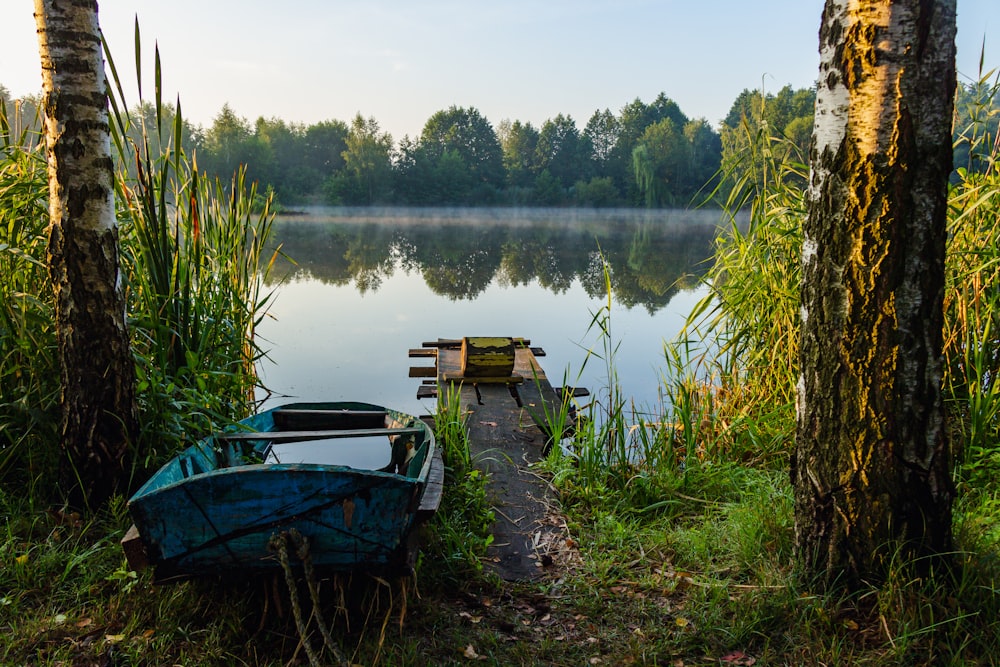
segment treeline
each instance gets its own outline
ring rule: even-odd
[[[739,94],[717,130],[704,119],[691,119],[663,92],[649,104],[637,99],[613,113],[608,109],[595,112],[581,129],[571,116],[560,114],[537,127],[527,122],[503,120],[495,126],[474,107],[451,107],[431,115],[417,138],[404,137],[397,142],[372,119],[359,114],[349,123],[336,119],[308,125],[261,117],[252,123],[225,105],[207,129],[184,122],[183,144],[203,172],[228,180],[242,164],[249,179],[271,189],[282,204],[321,203],[340,205],[483,205],[623,207],[683,206],[710,196],[721,172],[733,183],[746,176],[739,171],[746,151],[755,146],[754,133],[763,131],[792,139],[786,146],[799,151],[805,163],[812,129],[815,91],[785,87],[776,93],[746,90]],[[955,109],[964,109],[983,96],[982,83],[960,87]],[[156,115],[148,105],[131,110],[137,136]],[[23,118],[33,118],[38,99],[19,99]],[[956,147],[956,166],[969,165],[969,147]],[[10,100],[6,89],[0,85],[0,99]],[[995,114],[983,122],[997,123]]]

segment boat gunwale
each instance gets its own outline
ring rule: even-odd
[[[392,478],[426,486],[433,457],[436,450],[436,439],[432,427],[416,416],[383,406],[363,402],[341,401],[308,403],[299,402],[283,405],[252,415],[229,426],[220,433],[214,433],[202,438],[170,457],[127,501],[130,506],[134,501],[150,497],[197,479],[206,479],[223,475],[266,471],[273,473],[292,470],[302,473],[317,472],[332,472]],[[219,435],[244,433],[237,428],[248,421],[266,414],[286,409],[307,412],[326,412],[349,413],[349,409],[321,408],[310,410],[301,406],[331,406],[340,404],[376,408],[397,421],[412,421],[412,428],[424,432],[423,444],[428,448],[420,469],[416,476],[378,470],[356,468],[344,465],[307,463],[250,463],[216,467],[200,472],[187,475],[175,481],[164,484],[154,482],[171,466],[184,457],[196,453],[214,460],[218,451],[215,444]],[[374,435],[382,435],[375,429],[365,429],[372,431]],[[254,440],[269,441],[265,436]],[[267,431],[256,431],[266,436]]]

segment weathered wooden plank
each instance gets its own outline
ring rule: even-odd
[[[499,377],[488,377],[466,376],[459,374],[446,374],[442,376],[443,381],[453,383],[484,384],[517,384],[523,382],[524,378],[520,375],[515,375]]]
[[[417,520],[425,520],[435,513],[439,507],[443,495],[444,483],[444,465],[441,450],[436,448],[431,464],[422,498],[417,513]]]
[[[421,343],[421,346],[427,348],[460,348],[463,339],[439,339],[436,341],[426,341]],[[513,340],[516,345],[525,347],[530,346],[531,342],[530,339],[517,337],[513,337]]]
[[[265,440],[275,442],[287,442],[324,439],[330,439],[373,436],[407,435],[423,433],[424,429],[420,427],[408,427],[406,428],[355,429],[299,431],[275,431],[219,433],[215,435],[215,439],[228,441],[255,440]]]
[[[437,398],[438,394],[438,390],[436,385],[423,385],[418,387],[417,394],[417,399],[433,398]]]
[[[461,339],[439,339],[436,341],[426,341],[421,343],[421,346],[427,348],[456,348],[461,346]]]
[[[435,377],[437,374],[437,368],[431,366],[426,367],[410,367],[409,372],[409,377],[413,378],[428,377]]]
[[[415,348],[408,351],[408,355],[410,358],[437,357],[437,349]]]

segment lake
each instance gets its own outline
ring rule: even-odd
[[[547,353],[541,362],[553,385],[585,386],[597,395],[608,383],[604,362],[587,356],[588,348],[603,354],[604,344],[590,324],[608,303],[601,257],[610,265],[613,298],[610,313],[611,340],[619,346],[614,361],[624,392],[645,412],[659,407],[664,340],[674,337],[694,305],[707,294],[699,279],[707,269],[720,216],[719,211],[528,209],[359,209],[311,208],[296,214],[277,217],[272,235],[284,256],[276,265],[269,286],[276,294],[258,334],[269,357],[258,365],[261,378],[271,395],[258,394],[268,408],[289,400],[358,400],[387,405],[418,415],[434,411],[433,401],[415,399],[420,380],[407,377],[410,365],[428,365],[427,360],[408,359],[408,351],[426,341],[467,336],[514,336],[527,338]]]

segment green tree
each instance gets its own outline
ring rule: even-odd
[[[499,135],[503,156],[503,161],[508,186],[519,188],[530,187],[539,170],[536,150],[540,133],[529,123],[502,121]]]
[[[238,116],[227,103],[222,108],[205,134],[202,151],[199,157],[199,166],[207,173],[218,177],[224,182],[229,182],[233,176],[242,166],[246,167],[248,180],[259,181],[270,165],[265,152],[258,140],[254,130],[246,119]]]
[[[689,176],[691,164],[691,147],[684,134],[668,116],[647,127],[633,151],[633,161],[637,184],[645,198],[646,206],[652,208],[676,203],[688,193]]]
[[[607,170],[620,134],[620,122],[608,108],[603,111],[595,111],[585,126],[584,135],[591,145],[591,158],[596,173],[600,175],[608,175]]]
[[[346,140],[350,129],[344,122],[337,120],[329,120],[317,123],[306,128],[301,159],[304,165],[326,178],[344,167],[345,161],[343,155],[347,148]]]
[[[346,140],[346,149],[343,154],[345,162],[344,169],[334,183],[334,192],[344,203],[369,205],[389,199],[392,180],[392,155],[393,143],[391,135],[381,131],[375,118],[364,119],[360,113],[355,116]]]
[[[572,117],[559,114],[553,119],[547,120],[541,128],[536,146],[536,158],[539,171],[546,170],[558,183],[561,188],[566,189],[577,180],[590,178],[590,156],[591,150],[588,139],[580,134]]]
[[[646,129],[651,125],[668,117],[676,128],[683,128],[689,121],[677,105],[662,92],[651,104],[647,104],[638,99],[623,107],[618,116],[618,137],[608,161],[608,175],[612,176],[629,204],[639,204],[645,202],[645,193],[638,187],[635,176],[633,152]]]
[[[425,124],[419,140],[423,157],[436,161],[449,152],[461,159],[474,183],[500,189],[504,183],[503,153],[495,131],[490,123],[473,107],[465,108],[453,106],[445,110],[439,111],[432,115]]]
[[[259,117],[254,126],[255,139],[260,148],[260,155],[266,159],[266,171],[258,171],[260,180],[272,187],[279,200],[285,201],[300,199],[314,187],[319,176],[312,173],[304,164],[302,158],[305,151],[305,128],[301,125],[287,123],[281,119],[273,117],[269,119]]]
[[[773,156],[777,164],[792,162],[802,163],[806,160],[813,124],[813,110],[816,97],[815,91],[810,89],[793,90],[790,86],[785,86],[776,94],[765,94],[758,90],[744,90],[734,102],[721,128],[722,163],[731,187],[739,187],[748,180],[755,182],[758,189],[763,187],[764,173],[756,169],[762,161],[758,158],[764,152],[781,151]],[[772,138],[791,140],[773,142]]]
[[[699,119],[688,122],[682,130],[689,146],[690,156],[690,167],[687,174],[684,191],[685,197],[694,197],[699,191],[706,192],[712,192],[713,180],[720,167],[722,148],[721,137],[709,124],[705,119]]]

